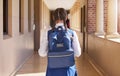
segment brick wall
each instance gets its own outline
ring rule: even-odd
[[[88,0],[88,33],[94,33],[96,29],[96,0]],[[106,27],[107,25],[107,10],[108,0],[104,0],[104,29],[105,33],[107,29]]]
[[[108,0],[104,0],[104,31],[107,32],[107,13],[108,7],[107,9],[108,5]]]
[[[120,4],[120,0],[118,0],[118,31],[120,34],[120,21],[119,23],[120,19],[120,8],[119,10]]]
[[[96,29],[95,25],[96,27],[96,0],[88,0],[88,33],[91,33],[95,32],[95,27]]]

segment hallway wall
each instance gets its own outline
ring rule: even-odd
[[[119,52],[120,54],[119,48],[120,50],[120,46],[119,42],[115,42],[105,38],[98,37],[94,35],[93,35],[95,31],[96,27],[96,0],[88,0],[88,34],[89,32],[88,37],[88,54],[99,67],[100,65],[100,69],[101,67],[103,71],[109,75],[107,76],[120,76],[120,67],[119,62],[120,64],[120,59],[119,59],[120,57]],[[107,22],[108,18],[107,20],[108,16],[108,0],[104,0],[104,30],[106,33],[108,24]]]
[[[102,71],[103,69],[105,73],[109,75],[107,76],[120,76],[120,71],[119,73],[120,69],[120,63],[119,65],[120,61],[120,44],[117,42],[112,41],[107,39],[98,37],[94,35],[89,35],[88,38],[88,54],[95,62],[96,63],[102,68]]]
[[[50,10],[49,9],[43,0],[41,0],[42,4],[41,5],[41,12],[40,16],[41,14],[40,21],[40,44],[39,48],[43,46],[44,43],[47,39],[47,31],[51,28],[50,25]],[[38,50],[37,49],[37,51],[38,51]]]
[[[28,14],[30,11],[28,13],[28,5],[28,0],[21,0],[21,2],[23,2],[21,6],[23,7],[22,12],[21,22],[21,26],[24,26],[20,29],[22,29],[22,32],[18,32],[20,31],[19,28],[19,0],[8,0],[8,7],[9,5],[8,13],[9,11],[8,16],[8,24],[9,28],[8,26],[9,31],[8,31],[9,33],[7,35],[3,33],[3,26],[5,26],[3,22],[3,9],[6,9],[4,8],[3,7],[3,0],[0,0],[0,76],[9,76],[15,73],[20,66],[24,63],[26,59],[32,55],[34,50],[33,47],[34,49],[33,33],[34,32],[32,28],[32,26],[34,22],[33,23],[34,19],[33,12],[33,8],[31,7],[31,15],[30,13],[29,15],[30,16],[29,21],[28,21]],[[29,5],[33,6],[33,0],[29,0],[31,4]],[[30,24],[27,23],[29,22],[30,20]],[[31,28],[29,28],[30,26]]]
[[[82,16],[83,14],[81,15],[81,14],[83,11],[81,10],[81,8],[84,8],[85,5],[85,9],[87,6],[86,5],[87,5],[86,3],[88,2],[86,2],[87,0],[77,0],[74,5],[72,6],[72,8],[70,9],[70,27],[71,27],[71,29],[75,30],[77,32],[80,41],[80,45],[83,53],[83,49],[84,49],[84,47],[86,47],[86,44],[84,45],[84,43],[83,40],[85,40],[83,36],[83,26],[85,26],[85,22],[86,20],[85,20],[85,12],[84,12],[84,19],[83,16]],[[85,46],[83,47],[83,45]],[[86,10],[86,9],[85,10]]]
[[[40,42],[43,41],[42,38],[43,36],[42,35],[43,31],[49,28],[50,26],[50,11],[46,5],[43,0],[34,0],[34,9],[35,13],[34,11],[35,15],[34,13],[35,19],[35,21],[34,19],[36,28],[34,34],[35,39],[34,37],[35,45],[34,44],[35,49],[33,49],[37,52],[40,47]]]
[[[80,0],[77,0],[73,6],[70,10],[70,27],[75,30],[80,31],[80,25],[81,21],[80,16]]]

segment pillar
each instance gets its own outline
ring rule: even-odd
[[[106,37],[108,38],[112,38],[119,37],[119,35],[117,31],[117,24],[118,26],[117,22],[117,18],[118,20],[117,15],[117,0],[108,0],[108,15],[107,28],[107,33]]]
[[[104,31],[104,0],[97,0],[96,4],[97,2],[96,7],[96,30],[95,34],[98,35],[104,35],[105,34]]]

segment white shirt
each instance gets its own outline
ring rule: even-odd
[[[48,50],[48,45],[47,32],[49,30],[42,30],[41,33],[41,37],[42,37],[40,41],[40,47],[38,51],[39,55],[43,57],[47,56]],[[75,31],[73,31],[74,37],[73,35],[73,40],[72,44],[74,52],[74,56],[79,57],[81,54],[81,50],[79,42],[77,35]],[[61,26],[65,27],[63,26],[64,24],[63,23],[59,23],[55,25],[57,26],[56,27]]]

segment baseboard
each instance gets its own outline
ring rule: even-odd
[[[86,56],[88,59],[88,61],[96,71],[96,73],[97,71],[99,75],[102,76],[108,76],[101,67],[97,64],[96,63],[87,53]]]
[[[15,76],[15,75],[21,68],[25,63],[27,60],[28,62],[28,60],[32,55],[33,57],[33,53],[28,57],[27,57],[23,63],[16,69],[14,69],[16,70],[9,75],[10,76]]]

